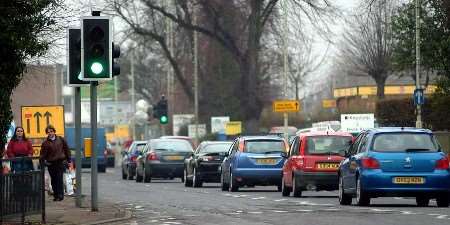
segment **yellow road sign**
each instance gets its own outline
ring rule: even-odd
[[[300,105],[299,101],[295,100],[276,100],[278,101],[274,101],[272,107],[273,105],[273,111],[276,112],[296,112],[300,111]]]
[[[229,121],[231,122],[227,122],[225,128],[225,134],[228,135],[233,135],[240,134],[242,131],[242,125],[241,121]]]
[[[42,138],[47,136],[45,132],[45,128],[50,124],[54,126],[56,130],[56,134],[60,136],[64,136],[64,107],[60,105],[54,105],[52,106],[22,106],[21,110],[22,124],[24,128],[25,133],[28,138]]]
[[[325,99],[323,100],[322,101],[322,107],[325,108],[336,108],[336,100],[332,99]]]

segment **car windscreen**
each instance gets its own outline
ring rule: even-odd
[[[339,154],[339,152],[346,149],[350,146],[352,138],[353,137],[345,136],[312,136],[307,138],[307,144],[306,148],[307,154]]]
[[[257,153],[264,154],[281,152],[285,152],[286,147],[284,142],[281,140],[248,140],[245,145],[244,152],[251,153]]]
[[[375,135],[372,146],[372,151],[385,152],[435,152],[439,151],[439,146],[433,136],[429,134],[423,133],[384,133]]]
[[[232,143],[223,143],[219,144],[209,144],[204,147],[200,149],[199,153],[223,153],[228,151]]]
[[[180,140],[162,140],[160,141],[155,141],[151,143],[151,148],[157,151],[167,151],[186,152],[191,152],[194,150],[188,141]]]

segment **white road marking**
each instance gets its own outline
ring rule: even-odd
[[[262,212],[261,212],[255,211],[257,212],[247,212],[250,214],[262,214]]]
[[[238,211],[235,212],[237,213],[243,213],[243,211],[242,210],[238,210]]]
[[[446,217],[449,215],[441,215],[436,217],[438,219],[448,219]]]
[[[325,211],[339,211],[342,209],[334,208],[330,208],[326,209],[322,209]]]
[[[289,199],[276,199],[278,200],[273,200],[276,202],[287,201]]]
[[[272,212],[279,213],[286,213],[289,211],[275,210]]]
[[[230,212],[232,213],[227,213],[225,214],[234,215],[240,215],[240,213]]]
[[[314,210],[304,209],[298,209],[294,211],[301,212],[311,212]]]
[[[370,209],[370,210],[378,212],[392,212],[393,210],[380,209],[374,208],[372,209]]]
[[[265,199],[265,197],[254,197],[256,198],[252,198],[252,200],[256,200]]]
[[[415,213],[410,211],[400,211],[401,214],[408,215],[415,215],[419,213]]]
[[[135,209],[140,209],[144,207],[142,206],[138,206],[140,205],[136,206],[135,205]]]

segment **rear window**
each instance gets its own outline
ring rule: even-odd
[[[140,144],[136,145],[133,152],[135,153],[136,152],[142,152],[145,147],[146,144],[144,143],[145,144]]]
[[[286,149],[284,142],[280,140],[256,140],[252,141],[246,141],[244,152],[251,153],[259,153],[263,154],[268,153],[285,152],[285,147]]]
[[[229,149],[231,145],[231,143],[224,143],[222,144],[209,144],[204,147],[205,148],[200,149],[199,153],[218,153],[227,152]]]
[[[308,137],[307,140],[307,149],[306,149],[308,154],[337,154],[341,151],[346,149],[350,146],[352,138],[353,137],[343,136],[317,136],[315,137]]]
[[[439,147],[436,141],[433,136],[425,133],[386,133],[384,134],[377,134],[374,138],[372,149],[373,151],[384,152],[407,152],[405,151],[414,152],[424,151],[427,152],[435,152],[439,151]]]
[[[160,141],[155,141],[151,143],[151,148],[158,151],[167,151],[186,152],[192,152],[193,150],[192,146],[191,145],[188,141],[180,140],[162,140]]]

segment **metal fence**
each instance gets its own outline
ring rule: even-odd
[[[45,184],[44,167],[38,157],[16,157],[18,158],[4,159],[0,159],[0,164],[2,168],[0,172],[0,225],[4,222],[10,222],[19,220],[23,225],[25,222],[25,216],[33,214],[41,214],[41,222],[45,224]],[[10,171],[5,171],[2,167],[6,165],[10,167]]]

